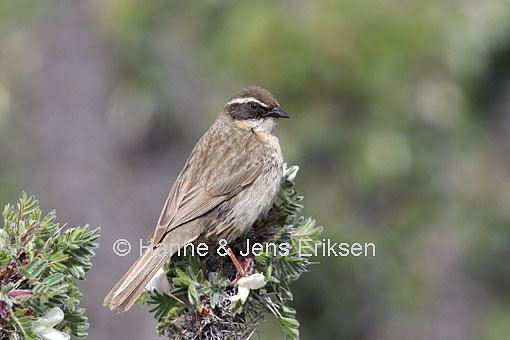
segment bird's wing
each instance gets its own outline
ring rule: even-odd
[[[230,199],[252,183],[260,175],[263,165],[261,152],[257,152],[261,147],[260,142],[248,134],[232,133],[228,134],[216,133],[210,130],[202,138],[195,147],[174,184],[166,201],[157,226],[150,243],[154,245],[159,243],[166,233],[207,213],[225,201]]]

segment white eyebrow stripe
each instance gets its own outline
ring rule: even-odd
[[[268,108],[268,105],[267,105],[256,99],[252,97],[245,97],[241,98],[236,98],[226,103],[226,106],[233,104],[240,104],[252,102],[255,102],[261,106]]]

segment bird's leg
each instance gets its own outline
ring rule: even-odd
[[[246,276],[246,272],[242,266],[241,265],[231,248],[227,245],[227,249],[230,257],[239,274],[242,276]]]

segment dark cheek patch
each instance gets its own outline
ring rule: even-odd
[[[245,104],[246,105],[233,104],[229,109],[231,117],[234,119],[239,120],[253,119],[261,117],[264,114],[257,110],[253,110],[250,106]]]

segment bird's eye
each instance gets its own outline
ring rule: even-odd
[[[258,107],[257,103],[252,103],[254,102],[250,103],[250,107],[251,109],[256,110]]]

